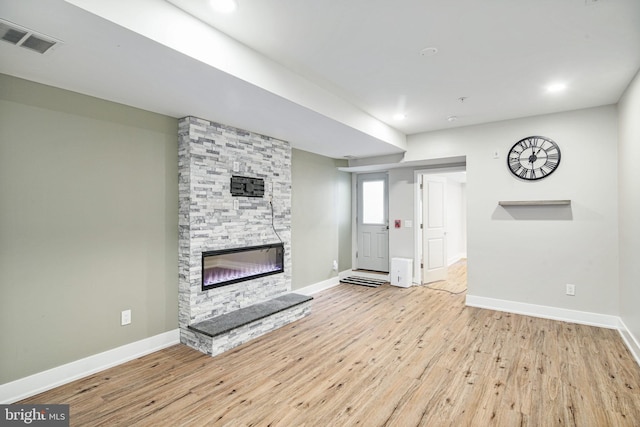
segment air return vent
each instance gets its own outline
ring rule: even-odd
[[[2,40],[17,46],[29,49],[43,54],[53,47],[62,42],[54,38],[37,33],[34,31],[10,22],[0,19],[0,37]]]

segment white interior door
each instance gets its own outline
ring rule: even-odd
[[[361,269],[384,272],[389,272],[389,261],[388,250],[389,242],[388,201],[388,177],[386,173],[377,173],[375,174],[362,174],[357,176],[357,192],[358,196],[357,211],[357,239],[358,243],[357,254],[357,268]]]
[[[424,284],[432,282],[446,279],[448,271],[447,256],[447,247],[445,223],[446,221],[446,190],[446,179],[441,177],[431,177],[428,175],[423,175],[422,190],[422,220],[423,228],[422,263],[423,269],[422,276]]]

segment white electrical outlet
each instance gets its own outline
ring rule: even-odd
[[[131,323],[131,310],[129,309],[130,310],[125,310],[121,312],[121,324],[122,326],[127,325]]]
[[[333,260],[333,271],[337,271],[338,269],[338,264],[337,260]]]
[[[233,172],[239,172],[240,166],[239,167],[239,162],[235,161],[234,161],[232,166],[233,170]]]
[[[566,295],[575,296],[575,285],[571,284],[566,284]]]
[[[239,208],[239,201],[238,199],[234,199],[233,202],[233,206],[234,210],[238,210]]]

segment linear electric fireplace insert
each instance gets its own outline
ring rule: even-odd
[[[252,279],[284,272],[284,249],[283,242],[257,246],[202,252],[202,291]]]

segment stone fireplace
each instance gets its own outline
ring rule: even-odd
[[[310,313],[310,303],[306,301],[250,323],[215,335],[199,333],[198,323],[215,321],[236,312],[246,312],[249,308],[288,295],[291,287],[291,147],[287,142],[193,117],[187,117],[179,120],[179,321],[181,342],[211,355],[218,354]],[[203,254],[232,254],[240,248],[266,248],[274,245],[282,249],[281,269],[273,274],[257,274],[248,280],[224,280],[224,286],[205,286],[203,279]],[[231,176],[244,176],[263,180],[265,189],[263,197],[240,197],[231,193]],[[225,259],[226,267],[242,264],[244,258]]]

